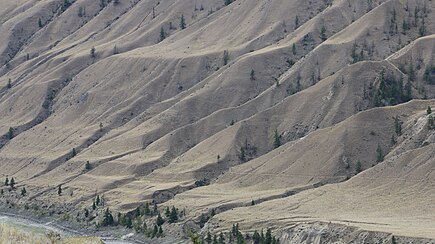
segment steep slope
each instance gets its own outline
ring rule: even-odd
[[[0,158],[1,174],[11,176],[29,189],[31,198],[58,204],[77,204],[77,210],[90,205],[96,194],[103,195],[111,209],[127,212],[148,201],[188,209],[187,221],[216,208],[226,226],[237,221],[225,212],[233,207],[237,217],[256,209],[239,208],[254,201],[263,203],[269,214],[274,211],[274,202],[282,201],[281,206],[293,206],[293,194],[314,197],[323,189],[333,196],[347,193],[365,172],[354,177],[359,160],[363,171],[375,165],[377,144],[400,169],[404,155],[426,155],[433,144],[431,131],[408,137],[396,135],[397,144],[389,145],[394,133],[394,115],[404,121],[407,133],[418,133],[411,130],[413,119],[423,120],[423,111],[434,102],[410,99],[435,99],[435,25],[435,2],[427,0],[346,1],[258,0],[238,0],[226,6],[223,1],[137,0],[103,1],[81,0],[7,1],[0,2],[0,85]],[[316,218],[315,206],[306,205],[315,221],[332,221],[335,211]],[[275,221],[265,213],[257,222],[247,219],[246,224],[261,228],[264,221]],[[60,184],[73,195],[57,196],[56,189]],[[429,166],[430,158],[421,156],[415,163]],[[427,234],[415,235],[400,228],[400,234],[432,238]],[[424,140],[428,149],[417,149]],[[399,217],[400,206],[392,210]],[[382,199],[380,194],[373,193],[374,199]],[[329,197],[321,200],[327,205]],[[431,192],[426,199],[434,199]],[[384,175],[395,175],[394,170]]]
[[[276,227],[288,226],[292,223],[321,221],[344,224],[359,227],[366,230],[383,231],[399,235],[419,237],[434,238],[433,227],[434,215],[430,214],[434,208],[432,203],[434,195],[433,187],[434,181],[432,172],[434,161],[434,133],[427,130],[427,122],[428,116],[424,115],[424,104],[419,111],[415,103],[400,107],[386,114],[398,112],[403,115],[408,114],[408,119],[404,121],[406,125],[406,129],[395,150],[387,155],[385,161],[361,173],[344,183],[325,186],[312,190],[305,191],[294,196],[259,204],[253,207],[240,208],[217,215],[216,219],[223,219],[243,223],[240,228],[252,229],[265,222]],[[370,113],[382,113],[387,112],[378,110]],[[411,140],[414,147],[408,148]],[[364,140],[364,137],[356,137],[360,140]],[[406,112],[402,109],[413,109]]]

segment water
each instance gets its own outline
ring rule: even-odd
[[[103,243],[114,244],[131,244],[132,242],[125,241],[106,238],[92,237],[84,236],[80,233],[74,230],[64,228],[57,226],[50,222],[46,223],[40,223],[11,214],[0,214],[0,244],[19,243],[50,243],[50,239],[59,237],[63,240],[73,241],[75,243],[100,243],[103,239]],[[46,235],[49,233],[57,233],[54,235]]]

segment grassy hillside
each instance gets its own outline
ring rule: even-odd
[[[18,190],[10,192],[4,185],[5,198],[19,205],[36,202],[48,212],[52,204],[79,214],[74,221],[97,223],[101,207],[84,216],[84,208],[90,209],[97,195],[104,196],[104,206],[115,212],[128,213],[145,204],[158,204],[158,210],[174,206],[187,211],[178,224],[165,224],[165,229],[181,230],[184,223],[196,230],[205,232],[205,215],[213,232],[239,222],[242,229],[248,231],[272,226],[278,231],[288,231],[299,223],[328,222],[350,225],[372,231],[380,231],[415,237],[435,238],[430,232],[435,220],[429,204],[435,197],[432,178],[434,131],[426,108],[435,109],[435,2],[430,0],[314,0],[238,0],[230,2],[210,0],[102,0],[25,0],[19,1],[5,0],[0,3],[0,155],[1,178],[15,179]],[[414,173],[419,184],[399,185],[395,182]],[[381,217],[385,208],[390,208],[387,218]],[[19,189],[27,188],[27,194],[21,197]],[[413,223],[413,227],[405,228],[406,223]],[[59,184],[64,192],[58,194]]]

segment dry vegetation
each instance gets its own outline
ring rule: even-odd
[[[435,125],[427,107],[435,108],[435,0],[238,0],[234,1],[194,0],[101,0],[1,0],[0,7],[0,164],[2,178],[14,177],[16,192],[3,185],[2,203],[21,205],[37,214],[58,215],[71,221],[103,225],[120,222],[134,217],[141,233],[155,236],[160,225],[168,236],[225,231],[239,222],[241,232],[251,232],[269,227],[284,241],[298,243],[307,235],[317,238],[321,232],[337,234],[325,241],[358,241],[361,230],[376,231],[417,238],[434,238],[435,160]],[[180,219],[155,226],[157,214],[152,208],[155,202],[161,214],[168,207],[176,207]],[[392,235],[366,234],[373,240],[390,240]],[[145,202],[152,211],[145,213]],[[186,225],[194,232],[186,232]]]

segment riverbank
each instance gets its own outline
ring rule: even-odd
[[[68,213],[64,209],[57,211],[42,209],[40,204],[30,207],[24,207],[21,205],[3,202],[0,206],[0,223],[7,222],[8,226],[2,228],[7,233],[11,233],[21,240],[33,240],[31,241],[14,241],[11,243],[48,243],[40,240],[47,240],[46,233],[53,233],[58,234],[62,239],[63,243],[89,243],[122,244],[157,243],[167,244],[180,243],[178,244],[190,243],[188,240],[166,236],[162,238],[146,238],[143,233],[137,233],[132,229],[128,229],[122,226],[98,227],[93,224],[81,221],[79,223],[76,218],[65,218],[65,215],[72,216],[78,211],[71,209]],[[32,231],[28,231],[36,228],[43,229],[37,235]],[[48,209],[62,209],[59,207],[51,207]],[[12,238],[12,235],[4,234],[4,236],[10,236],[7,238]]]
[[[102,243],[109,244],[125,244],[148,243],[144,241],[134,240],[123,240],[114,236],[111,232],[116,233],[112,230],[104,230],[76,229],[72,228],[70,223],[64,222],[57,222],[55,219],[46,217],[40,218],[36,218],[28,214],[24,215],[22,211],[10,208],[10,212],[5,212],[4,208],[0,212],[0,243],[44,243],[51,242],[54,240],[61,240],[62,243],[77,243],[98,244]]]

